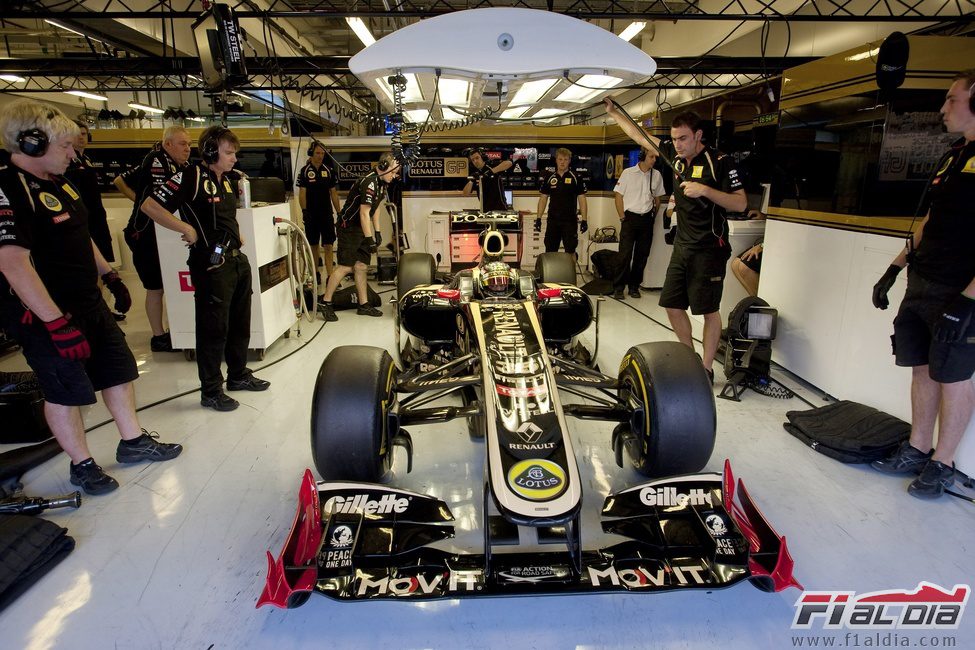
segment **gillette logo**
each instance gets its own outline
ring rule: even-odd
[[[690,505],[713,505],[709,491],[702,489],[692,489],[687,493],[679,493],[676,487],[668,487],[658,488],[646,487],[640,491],[640,499],[643,504],[649,506],[677,506],[684,507]]]
[[[368,495],[362,494],[347,497],[337,496],[331,498],[323,505],[323,514],[346,514],[360,512],[367,515],[378,514],[405,513],[408,508],[410,499],[389,493],[376,500],[370,500]]]

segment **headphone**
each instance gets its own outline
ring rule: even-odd
[[[312,140],[307,151],[307,156],[309,157],[313,156],[316,148],[321,147],[323,151],[327,151],[324,145],[316,139],[312,137]]]
[[[223,128],[217,128],[209,136],[200,143],[200,154],[203,161],[208,164],[215,164],[219,159],[219,141],[222,136],[229,132],[229,129]]]
[[[18,133],[17,140],[20,152],[30,157],[40,157],[45,154],[49,146],[49,139],[45,131],[36,127]],[[55,115],[54,111],[48,111],[45,118],[50,121],[54,119]]]
[[[385,172],[390,169],[391,162],[395,162],[395,158],[392,159],[388,158],[381,158],[377,164],[377,170],[381,172]]]

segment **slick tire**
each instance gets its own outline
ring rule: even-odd
[[[575,259],[572,254],[559,252],[550,252],[539,255],[536,260],[535,273],[539,282],[568,284],[575,285],[576,279]]]
[[[394,385],[398,370],[386,350],[369,346],[340,346],[332,351],[325,359],[320,369],[312,398],[311,429],[311,444],[313,459],[319,475],[325,480],[346,480],[370,482],[380,482],[391,468],[390,435],[387,416],[395,401]]]
[[[432,284],[436,268],[433,256],[426,253],[406,253],[401,256],[398,267],[397,280],[397,298],[401,299],[407,292],[420,285]]]
[[[707,464],[714,447],[716,428],[715,403],[711,385],[700,360],[689,347],[676,342],[652,342],[631,347],[621,361],[619,376],[619,396],[635,411],[630,424],[631,435],[626,442],[626,450],[636,471],[647,477],[663,477],[700,471]]]

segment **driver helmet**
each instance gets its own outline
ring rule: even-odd
[[[484,295],[490,297],[506,297],[512,294],[515,288],[515,283],[512,278],[513,273],[508,264],[500,261],[492,261],[483,265],[480,272],[480,284]]]

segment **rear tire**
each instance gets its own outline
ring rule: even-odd
[[[619,376],[619,396],[635,409],[643,409],[644,418],[633,417],[630,426],[632,435],[625,444],[635,470],[648,477],[661,477],[697,472],[704,468],[710,458],[715,443],[716,421],[714,397],[710,383],[700,360],[689,347],[677,342],[653,342],[631,347],[623,359]]]
[[[387,416],[395,401],[394,385],[398,369],[385,349],[367,346],[341,346],[333,350],[325,359],[320,370],[312,398],[311,431],[311,446],[314,463],[321,477],[326,480],[345,480],[379,482],[390,470],[390,435]]]
[[[405,253],[400,258],[396,280],[397,284],[397,298],[401,299],[407,292],[420,285],[432,284],[436,268],[433,256],[426,253]]]
[[[541,253],[537,258],[535,268],[535,274],[540,282],[569,284],[575,285],[576,279],[575,259],[572,254],[560,252]]]

